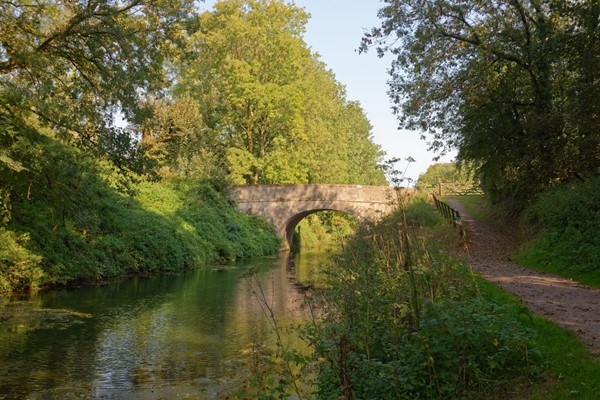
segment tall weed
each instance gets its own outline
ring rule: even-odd
[[[515,310],[485,300],[479,293],[476,279],[465,267],[437,253],[430,252],[420,240],[415,216],[426,213],[425,204],[419,200],[413,210],[399,212],[375,226],[363,226],[355,237],[347,242],[333,269],[329,273],[329,286],[319,298],[319,306],[325,317],[318,323],[306,328],[305,334],[315,351],[317,359],[321,360],[317,382],[319,398],[367,399],[423,398],[428,399],[475,398],[484,393],[495,393],[506,384],[534,372],[535,353],[531,349],[531,333],[520,324]],[[421,224],[434,224],[435,216],[428,216]]]

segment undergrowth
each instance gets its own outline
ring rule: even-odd
[[[39,153],[35,163],[21,173],[21,179],[12,183],[8,193],[10,202],[4,201],[10,207],[3,211],[0,229],[0,294],[83,281],[99,281],[124,275],[181,270],[212,262],[223,262],[272,254],[279,249],[280,243],[272,228],[260,218],[239,214],[229,199],[226,185],[215,182],[194,182],[183,180],[173,180],[166,182],[130,182],[129,191],[118,190],[113,181],[115,176],[107,166],[74,149],[48,139],[44,146],[38,148],[26,147],[24,151]]]
[[[418,199],[404,212],[400,211],[375,226],[363,226],[354,237],[347,242],[333,269],[329,273],[329,287],[320,293],[318,307],[325,315],[322,319],[305,330],[304,335],[313,347],[318,363],[319,373],[316,382],[318,398],[373,399],[424,398],[428,399],[473,398],[493,396],[512,382],[526,380],[539,372],[540,357],[535,348],[534,333],[525,327],[518,316],[525,311],[521,308],[492,301],[480,294],[477,280],[468,269],[437,252],[429,251],[424,245],[423,227],[429,229],[443,225],[424,199]]]
[[[600,177],[588,181],[560,186],[540,196],[537,202],[528,208],[524,215],[525,229],[532,233],[534,238],[526,244],[525,249],[519,257],[519,262],[526,266],[559,274],[596,287],[600,287]]]

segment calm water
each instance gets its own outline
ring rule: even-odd
[[[318,266],[326,257],[325,251],[300,254],[291,262],[284,257],[262,260],[253,264],[217,267],[174,275],[130,279],[105,285],[43,293],[27,299],[0,299],[0,399],[59,399],[82,398],[121,399],[222,398],[237,391],[243,381],[251,377],[249,365],[254,342],[271,346],[274,336],[244,273],[250,268],[256,268],[258,280],[280,323],[289,324],[306,320],[308,314],[300,307],[304,297],[296,278],[308,284],[314,278]]]

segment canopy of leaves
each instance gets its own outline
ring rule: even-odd
[[[346,101],[344,89],[305,44],[301,37],[309,14],[294,5],[278,1],[254,0],[224,0],[216,3],[215,8],[200,15],[198,31],[189,38],[187,55],[180,63],[175,97],[170,107],[180,107],[183,98],[192,99],[198,104],[199,123],[192,135],[199,137],[195,151],[203,150],[219,160],[226,160],[225,166],[232,181],[237,184],[250,183],[384,183],[383,174],[375,167],[382,153],[371,141],[371,127],[359,105]],[[149,129],[144,139],[161,147],[170,139],[161,129]],[[172,153],[171,160],[180,157]],[[180,168],[171,162],[170,168]]]
[[[46,156],[44,147],[49,137],[78,148],[94,156],[108,158],[115,169],[126,171],[139,168],[140,153],[130,132],[115,126],[113,117],[119,112],[127,119],[134,121],[142,114],[140,98],[164,90],[167,70],[165,66],[167,58],[176,54],[181,42],[183,30],[192,10],[192,0],[167,0],[155,1],[137,0],[115,1],[99,0],[85,1],[38,1],[17,0],[0,2],[0,185],[2,189],[2,208],[9,210],[10,200],[25,196],[31,198],[44,184],[61,186],[64,182],[54,182],[54,173],[42,158]],[[31,180],[33,176],[45,176],[45,182]],[[10,216],[4,211],[5,223]]]
[[[16,0],[0,2],[0,131],[0,168],[16,172],[14,166],[20,164],[26,168],[28,160],[15,160],[10,154],[10,147],[21,139],[26,127],[51,128],[46,133],[99,155],[108,155],[118,167],[127,167],[135,157],[135,145],[129,133],[115,127],[113,122],[115,113],[121,112],[125,118],[132,120],[141,113],[139,100],[142,96],[162,90],[165,85],[165,58],[173,54],[177,48],[185,22],[192,9],[192,0],[166,0],[156,1],[136,0],[118,1],[96,0],[83,2],[77,1],[36,1]]]
[[[484,186],[495,200],[512,200],[518,209],[528,202],[532,196],[562,181],[582,179],[598,174],[600,165],[599,104],[595,99],[599,95],[600,41],[599,19],[600,5],[597,1],[568,2],[557,0],[533,1],[515,0],[473,1],[467,2],[454,0],[410,1],[386,0],[379,14],[383,24],[364,37],[362,49],[377,46],[379,53],[390,52],[395,56],[391,70],[390,95],[396,106],[395,110],[403,127],[420,130],[431,139],[431,147],[442,152],[450,148],[459,148],[459,159],[474,163]]]

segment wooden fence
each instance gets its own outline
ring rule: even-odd
[[[459,212],[448,205],[447,203],[440,201],[434,193],[432,193],[435,205],[438,211],[448,220],[452,222],[454,226],[459,228],[459,233],[464,239],[465,235],[465,232],[462,225],[462,221],[461,216]]]

